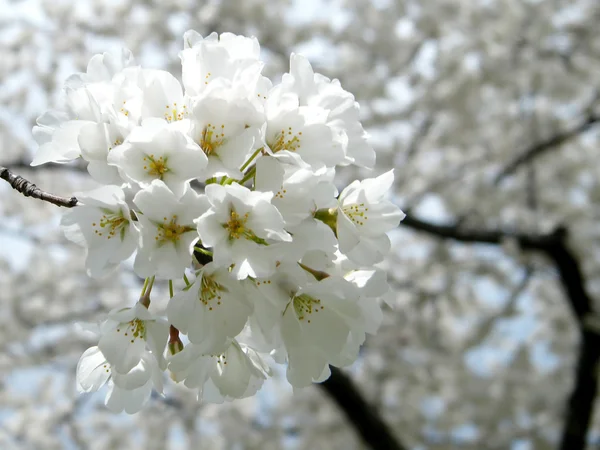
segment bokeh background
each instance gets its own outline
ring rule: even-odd
[[[363,121],[378,155],[377,168],[370,173],[352,168],[340,173],[339,186],[356,177],[373,176],[395,167],[394,200],[409,216],[392,235],[393,250],[385,264],[396,295],[394,308],[386,308],[380,333],[368,339],[358,361],[345,371],[375,413],[387,423],[401,448],[409,450],[492,449],[528,450],[600,448],[600,412],[596,401],[600,319],[596,313],[600,300],[600,147],[597,124],[600,120],[600,2],[594,0],[165,0],[0,0],[0,166],[8,167],[51,192],[66,195],[94,186],[81,163],[28,167],[36,148],[30,131],[38,115],[60,104],[63,81],[74,72],[83,71],[92,54],[129,47],[140,64],[181,74],[178,57],[184,31],[192,28],[203,34],[226,31],[259,37],[267,75],[276,80],[287,70],[290,52],[308,55],[316,70],[339,80],[360,102]],[[365,442],[343,412],[318,386],[293,393],[280,374],[268,382],[257,397],[222,405],[198,404],[187,391],[171,383],[165,398],[153,398],[148,408],[134,416],[114,415],[103,409],[103,395],[79,396],[74,389],[75,365],[83,350],[95,343],[75,326],[76,321],[95,321],[112,308],[135,301],[140,285],[129,265],[105,280],[91,280],[83,269],[84,251],[65,240],[58,226],[61,211],[54,206],[20,196],[5,183],[0,184],[0,449],[383,449],[376,441]],[[165,306],[155,294],[158,309]]]

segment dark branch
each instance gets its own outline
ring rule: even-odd
[[[574,386],[564,414],[566,418],[558,450],[583,450],[587,448],[586,442],[598,389],[596,377],[597,367],[600,357],[600,337],[596,332],[589,330],[583,330],[580,343],[580,347],[576,367]]]
[[[435,225],[407,215],[402,225],[442,238],[451,239],[462,242],[490,244],[498,244],[507,238],[516,239],[522,249],[540,251],[552,260],[558,271],[560,281],[579,327],[581,337],[579,354],[577,362],[574,384],[565,413],[565,422],[559,450],[582,450],[586,448],[586,440],[593,412],[593,408],[597,393],[596,369],[600,359],[600,336],[586,325],[586,320],[592,312],[593,301],[585,289],[585,283],[579,262],[569,248],[567,242],[567,230],[563,227],[559,227],[551,233],[543,235],[531,235],[493,230],[470,230],[451,225]]]
[[[559,234],[564,233],[564,229],[560,228],[553,233],[546,235],[535,235],[497,230],[479,230],[463,228],[455,225],[439,225],[430,223],[416,218],[408,213],[401,225],[439,237],[468,243],[499,244],[508,239],[514,239],[518,241],[521,246],[526,249],[534,249],[543,250],[553,242],[557,240]]]
[[[34,184],[28,181],[22,177],[13,173],[7,168],[0,166],[0,178],[5,180],[10,184],[12,188],[16,190],[25,196],[34,198],[60,206],[70,208],[76,206],[78,202],[76,198],[74,197],[67,198],[58,196],[44,191],[40,189]]]
[[[567,295],[578,322],[580,330],[580,347],[576,367],[574,385],[565,414],[566,420],[563,430],[559,450],[582,450],[586,448],[586,442],[598,389],[597,378],[597,366],[600,359],[600,335],[586,325],[586,319],[592,312],[592,300],[586,291],[582,272],[578,261],[566,246],[566,233],[562,240],[546,248],[546,253],[554,262],[558,270],[562,285]]]
[[[557,148],[565,142],[578,136],[589,129],[593,125],[600,121],[600,116],[590,114],[582,123],[569,130],[558,133],[545,140],[536,143],[530,147],[524,150],[505,167],[497,176],[494,181],[495,185],[499,183],[506,177],[513,173],[522,165],[534,159],[549,150]]]
[[[367,403],[350,378],[337,368],[331,366],[331,375],[329,379],[319,385],[336,403],[340,409],[341,409],[365,442],[374,450],[404,450],[407,449],[398,442],[389,428],[379,415],[374,407]]]

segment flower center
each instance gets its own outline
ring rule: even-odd
[[[224,129],[226,125],[222,124],[220,126],[220,133],[217,127],[209,123],[203,130],[201,138],[200,146],[207,156],[214,154],[220,146],[224,143],[225,137]]]
[[[143,158],[144,164],[144,170],[146,170],[149,175],[157,177],[162,181],[164,174],[170,170],[167,165],[167,160],[162,157],[156,158],[152,153],[151,155],[147,155]]]
[[[94,222],[92,224],[95,234],[101,237],[105,235],[107,239],[110,239],[118,234],[123,241],[127,227],[129,224],[129,220],[124,217],[122,211],[115,212],[110,210],[104,210],[105,214],[103,214],[98,223]]]
[[[244,227],[249,217],[249,213],[245,213],[242,217],[236,211],[232,209],[230,212],[230,217],[229,221],[222,226],[229,231],[229,240],[238,239],[243,236],[248,239],[253,239],[253,233],[249,230]]]
[[[222,285],[215,281],[211,276],[207,276],[203,275],[201,283],[201,287],[200,292],[199,299],[204,305],[209,307],[209,311],[213,311],[213,306],[209,306],[209,304],[215,298],[217,302],[217,306],[221,304],[222,297],[221,296],[221,292],[227,292],[227,289]]]
[[[325,308],[321,304],[321,300],[314,298],[306,294],[301,294],[293,297],[292,302],[294,309],[299,320],[303,321],[307,315],[310,316],[313,312],[315,313]],[[310,317],[308,318],[306,323],[311,323]]]
[[[124,336],[128,337],[133,344],[136,339],[146,339],[146,331],[145,322],[137,318],[135,318],[129,322],[121,324],[116,330],[118,334],[121,332],[121,328],[125,325],[123,332]]]
[[[112,144],[112,146],[108,148],[108,151],[110,151],[114,148],[122,144],[124,142],[120,139],[122,138],[117,138]]]
[[[356,225],[364,225],[364,221],[368,220],[367,212],[369,207],[365,207],[365,203],[361,203],[357,204],[346,205],[342,207],[342,210],[347,217]]]
[[[275,141],[269,144],[271,150],[275,153],[282,150],[287,150],[293,152],[297,151],[300,146],[301,141],[300,138],[303,132],[299,132],[296,134],[292,132],[292,127],[288,127],[287,133],[283,128],[275,137]]]
[[[181,111],[178,107],[176,101],[170,105],[166,105],[166,111],[164,115],[166,121],[170,123],[171,122],[182,120],[188,115],[187,106],[183,105]]]
[[[123,105],[120,109],[120,112],[126,116],[127,118],[129,115],[129,110],[125,107],[126,103],[126,100],[123,101]]]
[[[194,229],[190,227],[183,225],[177,224],[177,215],[173,215],[169,221],[167,217],[163,217],[163,224],[160,224],[156,227],[158,232],[155,238],[159,246],[163,245],[168,242],[172,242],[173,244],[177,244],[183,234]]]

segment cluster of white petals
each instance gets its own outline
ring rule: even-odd
[[[33,132],[40,145],[32,165],[84,159],[91,177],[102,186],[93,191],[77,194],[80,205],[67,212],[62,223],[67,237],[87,248],[86,268],[91,277],[103,277],[135,253],[134,271],[145,280],[139,302],[112,312],[99,328],[98,345],[85,351],[78,366],[77,378],[80,390],[88,393],[108,384],[107,405],[113,411],[137,412],[155,391],[162,395],[164,371],[196,393],[198,400],[217,402],[254,395],[271,372],[270,363],[286,364],[288,381],[296,388],[327,379],[330,365],[345,366],[354,362],[367,333],[375,333],[381,320],[380,302],[390,293],[383,271],[374,265],[382,261],[391,246],[386,233],[397,226],[404,214],[385,197],[394,180],[392,171],[373,178],[353,182],[339,193],[334,181],[336,167],[352,164],[371,169],[376,158],[358,118],[358,104],[339,82],[313,72],[307,59],[292,54],[290,70],[275,87],[262,73],[258,40],[228,33],[203,37],[191,30],[184,35],[185,49],[181,52],[182,84],[168,72],[137,67],[130,53],[95,55],[84,72],[67,80],[65,108],[41,115]],[[149,312],[151,289],[156,280],[168,280],[172,292],[164,318]],[[174,292],[173,281],[184,279],[186,288]]]

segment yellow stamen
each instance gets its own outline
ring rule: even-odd
[[[354,204],[343,206],[342,209],[345,215],[355,224],[360,226],[364,225],[364,221],[368,220],[367,211],[368,213],[368,208],[366,208],[364,202],[359,204]]]
[[[116,212],[105,210],[106,212],[102,216],[98,224],[95,222],[91,224],[94,229],[94,233],[99,236],[106,236],[107,240],[119,234],[122,240],[126,231],[126,228],[129,224],[129,220],[124,217],[121,211]]]
[[[157,158],[153,155],[147,155],[143,158],[144,164],[144,168],[149,175],[154,176],[161,180],[162,180],[166,172],[170,171],[167,165],[167,159],[161,156],[162,157]]]
[[[244,216],[240,216],[237,212],[232,209],[230,212],[230,217],[229,221],[222,226],[227,229],[229,233],[229,240],[238,239],[243,236],[247,238],[253,237],[253,234],[250,230],[246,229],[245,225],[248,219],[249,214],[245,212]]]
[[[181,225],[177,223],[177,215],[173,215],[171,219],[169,220],[165,217],[162,224],[159,224],[157,228],[157,234],[155,238],[159,246],[163,245],[168,242],[175,244],[177,244],[181,238],[184,233],[194,230],[194,228],[187,226]]]
[[[301,138],[302,132],[296,133],[298,134],[293,133],[292,127],[288,127],[287,131],[283,129],[276,135],[274,142],[270,142],[269,145],[271,149],[274,153],[283,150],[287,150],[293,152],[297,151],[299,149],[301,142]]]

